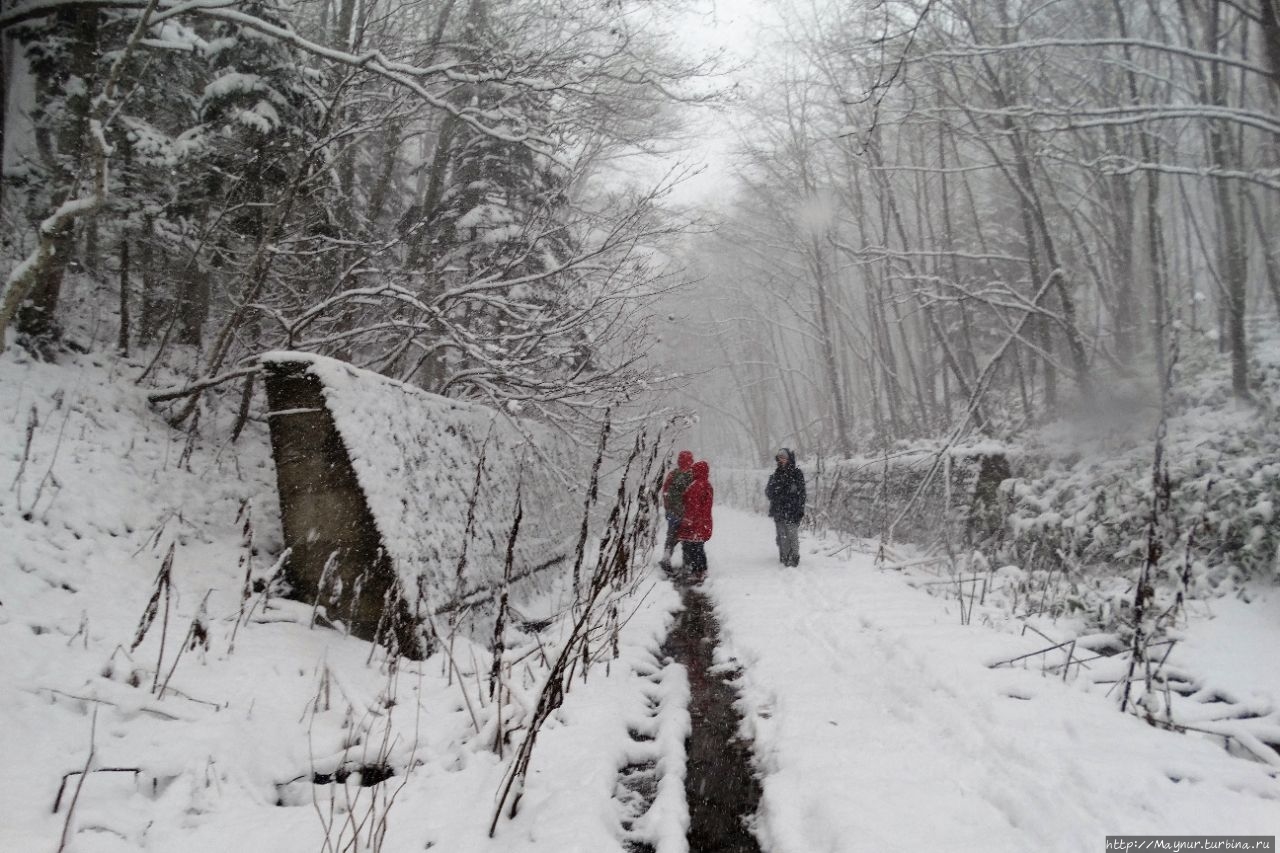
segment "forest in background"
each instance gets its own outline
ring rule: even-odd
[[[746,465],[762,464],[781,443],[824,458],[881,451],[901,443],[968,431],[1007,438],[1064,415],[1120,416],[1159,407],[1162,387],[1179,381],[1176,348],[1213,342],[1230,368],[1228,390],[1241,401],[1252,398],[1259,382],[1248,316],[1270,321],[1280,314],[1280,262],[1273,239],[1280,212],[1280,32],[1274,0],[1103,0],[857,3],[779,0],[769,5],[775,21],[749,70],[735,166],[739,179],[722,229],[690,251],[702,282],[686,358],[715,376],[691,392],[707,409],[704,437],[719,436]]]
[[[5,70],[1,328],[28,349],[52,358],[60,345],[109,347],[147,360],[144,375],[176,424],[198,419],[200,393],[233,382],[249,400],[260,353],[284,347],[335,356],[436,391],[570,424],[623,399],[657,407],[660,392],[683,386],[680,408],[701,411],[704,433],[725,456],[754,463],[785,442],[823,456],[847,456],[955,432],[1008,436],[1066,413],[1108,413],[1153,405],[1176,374],[1177,337],[1214,340],[1230,366],[1230,392],[1252,398],[1249,315],[1280,316],[1280,259],[1268,243],[1280,210],[1280,21],[1275,0],[1063,0],[1057,3],[761,1],[752,57],[737,67],[690,49],[680,30],[717,9],[697,0],[322,0],[25,0],[0,11]],[[678,164],[697,106],[720,107],[737,136],[726,181],[704,200],[719,227],[700,228],[667,197],[696,168]],[[66,337],[67,273],[81,273],[101,321],[93,342]],[[158,368],[176,368],[186,381],[156,380]],[[676,322],[654,324],[654,310],[671,311]]]
[[[714,95],[708,60],[681,56],[669,48],[674,16],[683,3],[583,0],[332,0],[200,0],[178,4],[169,0],[32,0],[7,4],[0,17],[4,48],[5,116],[0,331],[40,357],[55,358],[60,347],[99,347],[148,361],[140,381],[162,384],[151,397],[170,406],[174,424],[194,424],[205,390],[239,388],[247,411],[261,352],[286,348],[335,356],[448,396],[469,398],[572,426],[617,401],[640,398],[663,381],[649,361],[648,305],[675,282],[660,244],[688,224],[662,210],[662,200],[683,173],[679,165],[649,181],[625,177],[633,161],[655,160],[679,132],[678,108]],[[64,328],[85,302],[102,321],[91,341]],[[164,368],[186,377],[176,386],[156,380]]]

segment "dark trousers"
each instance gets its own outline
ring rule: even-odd
[[[683,560],[683,565],[686,572],[695,573],[705,573],[707,569],[707,559],[703,542],[687,541],[681,541]]]
[[[667,529],[664,545],[664,554],[669,558],[673,551],[677,540],[677,533],[681,518],[680,515],[666,513]]]
[[[775,519],[776,535],[776,540],[779,551],[779,559],[784,566],[797,566],[799,562],[799,545],[798,536],[799,522],[789,522]]]

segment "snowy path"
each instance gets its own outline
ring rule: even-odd
[[[720,613],[724,654],[744,665],[741,704],[764,779],[758,832],[770,853],[872,850],[1099,851],[1107,834],[1280,834],[1280,783],[1259,765],[1230,757],[1208,741],[1157,731],[1116,711],[1113,702],[1034,671],[986,666],[1045,644],[986,627],[961,625],[956,605],[910,587],[900,575],[876,571],[870,556],[855,553],[832,557],[811,538],[802,537],[802,566],[785,570],[777,564],[770,521],[717,507],[715,537],[709,545],[710,577],[706,585]]]

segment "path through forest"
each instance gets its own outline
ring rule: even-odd
[[[778,565],[769,519],[717,507],[708,578],[701,588],[714,603],[721,630],[716,670],[743,669],[736,683],[763,790],[757,823],[762,847],[775,853],[858,850],[1102,850],[1106,834],[1276,834],[1280,829],[1280,786],[1272,768],[1230,756],[1206,739],[1160,731],[1117,711],[1114,701],[1092,688],[1043,675],[1038,667],[990,669],[987,664],[1040,648],[1045,643],[999,623],[999,614],[976,611],[971,625],[962,625],[956,604],[913,587],[898,572],[877,570],[870,555],[802,536],[802,564],[791,570]]]

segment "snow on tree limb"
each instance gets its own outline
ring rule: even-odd
[[[30,255],[13,269],[0,290],[0,352],[5,348],[5,336],[8,328],[23,302],[35,286],[42,271],[55,255],[55,235],[70,225],[77,217],[97,209],[102,201],[102,196],[96,192],[90,196],[80,197],[64,202],[49,216],[40,223],[38,243]]]
[[[609,81],[637,89],[652,88],[671,100],[691,100],[673,92],[665,82],[646,70],[629,69],[615,73],[607,69],[608,62],[623,55],[618,52],[602,56],[583,73],[570,73],[571,66],[557,67],[555,75],[533,76],[498,69],[487,73],[470,73],[453,60],[423,67],[393,60],[378,50],[355,53],[323,45],[289,28],[236,9],[242,0],[190,0],[183,2],[148,0],[32,0],[0,13],[0,31],[65,9],[89,7],[107,10],[156,9],[149,23],[156,24],[182,16],[197,16],[233,24],[268,36],[324,60],[366,71],[407,89],[434,108],[454,116],[479,133],[501,141],[529,146],[547,157],[555,157],[555,144],[548,136],[520,126],[510,126],[510,113],[483,110],[457,103],[428,89],[429,83],[473,84],[495,83],[523,90],[542,92],[573,91],[589,95],[594,81]]]
[[[4,350],[8,327],[48,265],[56,256],[56,239],[58,234],[71,226],[75,219],[98,209],[106,199],[110,149],[103,132],[103,126],[111,109],[112,101],[124,67],[149,25],[152,14],[159,0],[147,0],[141,16],[128,41],[111,66],[103,92],[93,103],[90,119],[90,134],[95,144],[92,194],[64,201],[53,213],[41,222],[37,246],[24,262],[13,270],[0,291],[0,351]]]
[[[1168,54],[1199,62],[1209,62],[1223,65],[1267,77],[1275,77],[1271,69],[1227,55],[1198,50],[1184,46],[1146,39],[1130,38],[1045,38],[1003,43],[979,43],[959,44],[943,48],[931,49],[907,60],[908,63],[918,63],[938,59],[953,59],[978,58],[1003,53],[1035,51],[1056,48],[1100,48],[1121,47],[1134,48]]]

